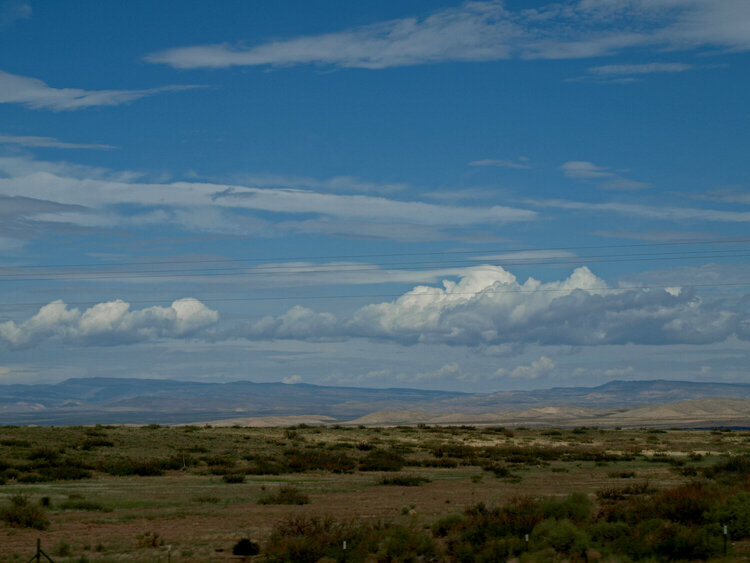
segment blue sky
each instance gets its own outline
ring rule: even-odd
[[[746,382],[750,333],[750,197],[748,193],[750,4],[743,0],[582,0],[575,2],[190,2],[33,2],[0,1],[0,381],[35,383],[85,376],[135,376],[217,381],[242,379],[366,386],[405,386],[473,391],[597,384],[613,379],[670,378]]]

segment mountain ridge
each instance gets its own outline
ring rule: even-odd
[[[614,380],[594,387],[554,387],[545,389],[500,391],[492,393],[473,393],[407,388],[369,388],[328,386],[303,383],[257,382],[242,380],[221,383],[181,381],[168,379],[91,377],[87,378],[71,378],[55,384],[0,384],[0,424],[51,424],[58,425],[108,423],[184,423],[200,420],[296,416],[319,416],[342,421],[353,420],[382,411],[421,411],[431,416],[478,415],[556,407],[611,408],[633,408],[639,406],[718,398],[750,399],[750,384],[664,380]]]

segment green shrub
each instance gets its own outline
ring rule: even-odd
[[[359,471],[401,471],[406,462],[402,455],[396,452],[391,450],[373,449],[360,461]]]
[[[549,519],[543,521],[536,526],[531,535],[535,543],[550,547],[559,553],[570,555],[585,554],[586,548],[588,544],[588,538],[586,534],[569,520],[565,519],[561,520],[555,520]]]
[[[746,481],[750,473],[750,455],[744,454],[743,455],[733,456],[718,462],[712,466],[703,470],[705,476],[713,479],[735,481]]]
[[[245,482],[245,474],[226,474],[222,476],[224,482],[230,484],[239,484]]]
[[[276,492],[267,494],[258,500],[258,504],[266,505],[269,504],[280,504],[299,505],[308,504],[310,501],[308,496],[297,488],[291,485],[282,485]]]
[[[318,470],[330,471],[336,473],[347,473],[353,471],[356,466],[355,459],[343,453],[314,449],[307,449],[303,450],[295,449],[290,449],[284,452],[285,458],[285,464],[291,472],[304,472]]]
[[[589,518],[593,504],[584,493],[572,493],[563,500],[548,500],[540,503],[540,511],[544,519],[552,518],[558,520],[566,519],[580,524]]]
[[[10,505],[0,508],[0,519],[4,521],[9,525],[13,527],[24,528],[32,528],[42,530],[46,529],[50,522],[46,517],[44,511],[40,505],[31,502],[28,495],[22,493],[18,493],[10,497]]]
[[[669,523],[662,528],[653,548],[655,552],[672,560],[694,560],[698,559],[705,560],[722,553],[723,547],[723,541],[718,533],[713,533],[705,527],[685,526],[679,524]]]
[[[709,520],[721,526],[726,525],[728,532],[732,540],[738,540],[750,537],[750,493],[746,492],[739,492],[729,498],[714,508],[708,515]]]
[[[437,555],[437,547],[433,539],[423,531],[400,525],[354,521],[344,523],[330,518],[292,518],[276,526],[263,550],[266,563],[315,563],[319,561],[354,561],[361,562],[365,560],[404,562],[430,561]],[[347,541],[347,550],[343,549],[343,541]]]
[[[291,472],[291,471],[284,463],[274,459],[255,459],[250,466],[245,469],[245,473],[249,475],[278,475]]]

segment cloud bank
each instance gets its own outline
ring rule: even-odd
[[[70,308],[60,299],[42,307],[36,315],[19,324],[13,321],[0,323],[0,342],[15,348],[33,347],[47,340],[59,341],[67,344],[108,346],[134,343],[162,338],[177,338],[195,336],[218,321],[218,314],[196,299],[187,298],[174,301],[169,307],[155,306],[139,310],[130,310],[130,304],[121,300],[99,303],[82,312],[76,308]]]
[[[407,17],[322,35],[306,36],[248,46],[237,44],[200,45],[174,48],[148,55],[145,60],[184,69],[199,68],[223,68],[235,66],[281,66],[312,64],[351,68],[375,69],[450,61],[484,61],[515,58],[559,59],[604,56],[639,48],[660,48],[666,50],[684,50],[710,48],[734,51],[750,50],[750,5],[744,0],[703,1],[697,0],[586,0],[551,3],[535,9],[508,9],[501,0],[489,1],[468,1],[458,7],[439,10],[423,18]]]
[[[706,303],[690,289],[671,288],[663,289],[611,288],[586,267],[577,268],[568,278],[561,281],[543,283],[532,278],[520,283],[513,274],[498,266],[483,266],[465,270],[458,282],[444,281],[442,287],[419,286],[393,301],[365,306],[346,318],[337,318],[329,313],[320,313],[298,306],[277,317],[270,316],[238,329],[237,335],[253,339],[289,339],[304,340],[361,337],[407,344],[426,343],[473,347],[489,346],[508,343],[585,346],[636,344],[656,345],[677,344],[705,344],[722,341],[732,336],[750,337],[747,315],[716,303]]]

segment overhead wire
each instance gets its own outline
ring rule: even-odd
[[[275,257],[237,258],[217,258],[174,260],[166,260],[118,262],[106,262],[75,264],[29,265],[11,266],[0,266],[0,271],[12,269],[86,268],[112,266],[116,267],[131,266],[185,264],[220,263],[265,262],[284,262],[306,260],[334,260],[403,257],[453,255],[462,255],[498,253],[543,252],[606,249],[657,247],[670,246],[709,245],[717,245],[743,243],[750,243],[750,237],[729,239],[692,239],[653,243],[639,243],[619,245],[591,245],[529,248],[525,247],[497,249],[467,250],[448,250],[425,252],[415,252],[332,255],[318,255]]]
[[[515,294],[560,293],[571,293],[575,291],[602,292],[623,292],[637,290],[645,290],[685,288],[741,287],[750,285],[750,279],[739,282],[689,284],[683,285],[672,283],[666,284],[636,285],[620,287],[599,286],[577,287],[539,288],[527,290],[521,289],[487,289],[463,292],[459,291],[451,291],[449,295],[471,296],[482,295]],[[231,298],[223,297],[201,297],[200,302],[227,302],[282,301],[328,300],[353,299],[373,299],[398,298],[407,294],[403,293],[383,293],[375,294],[360,294],[311,295],[238,297]],[[28,302],[24,303],[0,303],[0,307],[33,307],[47,305],[51,302]],[[169,299],[150,299],[148,300],[127,300],[131,304],[163,303]],[[71,301],[64,304],[73,306],[96,305],[104,301]],[[429,291],[418,293],[411,291],[408,297],[434,297],[437,293]],[[440,288],[430,288],[442,291]]]
[[[105,270],[97,272],[36,272],[34,277],[26,277],[31,274],[19,272],[0,274],[0,281],[88,281],[120,279],[201,277],[227,276],[292,275],[330,273],[353,273],[373,271],[399,271],[424,270],[444,268],[479,268],[493,266],[493,264],[480,264],[476,261],[458,260],[423,261],[372,263],[355,263],[308,265],[292,264],[270,265],[248,268],[205,268],[141,270]],[[708,258],[715,259],[740,258],[750,256],[750,249],[730,249],[726,250],[704,250],[652,253],[644,254],[607,254],[559,257],[520,257],[504,259],[487,258],[486,262],[493,262],[502,267],[515,267],[623,262],[691,260]]]

